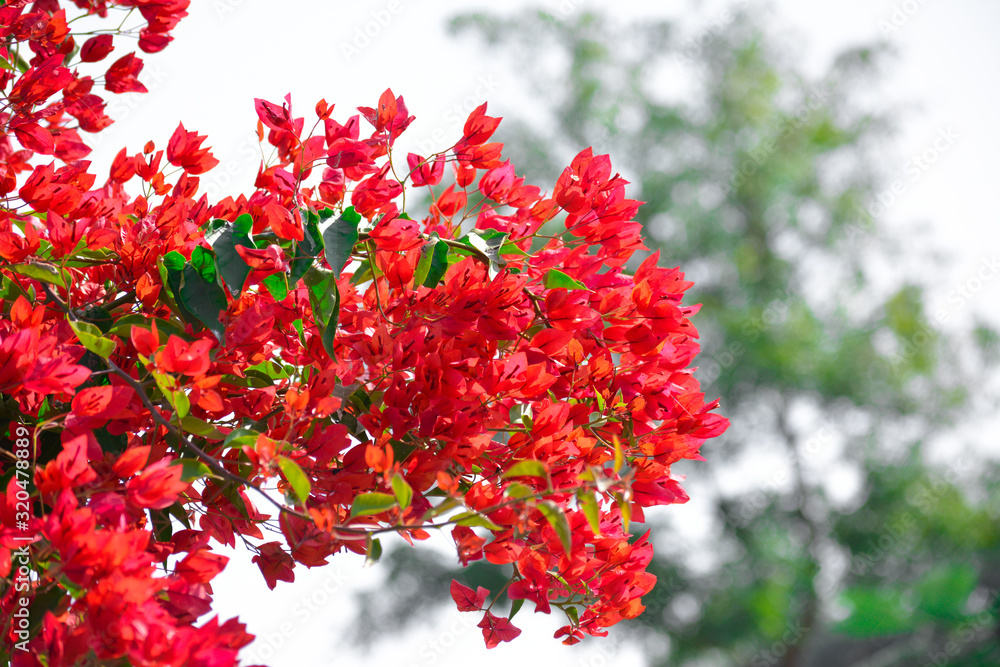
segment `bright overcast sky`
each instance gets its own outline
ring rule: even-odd
[[[342,120],[358,105],[373,106],[385,87],[404,97],[417,120],[407,133],[416,146],[438,133],[450,143],[460,136],[463,116],[482,100],[507,113],[528,101],[522,82],[501,57],[478,50],[474,40],[447,37],[443,25],[452,12],[538,6],[554,12],[601,6],[572,0],[443,3],[428,0],[359,2],[200,0],[175,32],[176,41],[161,54],[148,57],[143,79],[151,93],[113,101],[108,113],[119,121],[103,134],[95,162],[102,172],[123,144],[135,153],[150,138],[163,147],[178,122],[207,136],[222,165],[202,181],[212,194],[250,192],[259,159],[255,137],[254,96],[278,102],[289,91],[300,115],[308,116],[320,97],[338,106],[334,116]],[[843,0],[835,3],[782,0],[771,8],[776,34],[785,35],[808,69],[819,72],[837,49],[886,36],[900,54],[888,72],[884,87],[886,107],[904,110],[897,150],[885,154],[886,174],[900,182],[886,218],[907,239],[905,269],[922,270],[919,249],[935,248],[953,256],[948,268],[926,266],[931,303],[960,322],[976,311],[1000,323],[997,301],[1000,283],[989,269],[999,247],[994,182],[1000,147],[996,77],[1000,70],[999,3],[986,0]],[[636,651],[605,640],[567,649],[550,638],[559,621],[523,610],[517,620],[525,632],[515,643],[486,652],[474,615],[444,610],[428,625],[395,636],[366,656],[348,647],[344,628],[352,605],[351,589],[378,584],[378,567],[362,571],[360,558],[336,556],[329,568],[296,568],[297,582],[269,592],[247,553],[240,551],[216,582],[215,608],[223,619],[238,614],[259,637],[256,648],[259,661],[278,666],[380,664],[409,665],[510,665],[512,660],[548,661],[558,665],[642,664]],[[649,16],[680,17],[692,39],[710,28],[726,7],[743,3],[708,3],[695,10],[690,3],[666,1],[614,2],[613,9],[621,19]],[[677,514],[696,509],[689,505],[669,508]],[[954,297],[958,288],[965,288],[968,299]],[[927,235],[915,233],[921,223],[928,224]],[[371,37],[358,36],[368,25]],[[915,168],[914,157],[927,165]]]

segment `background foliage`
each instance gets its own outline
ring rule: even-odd
[[[645,643],[651,665],[991,665],[1000,662],[999,506],[997,462],[966,450],[941,465],[931,451],[966,414],[994,359],[996,335],[982,326],[960,339],[942,337],[926,308],[920,276],[899,275],[897,240],[883,230],[874,201],[885,185],[877,157],[890,139],[894,118],[870,103],[889,52],[880,44],[843,52],[819,78],[802,73],[795,54],[783,50],[762,15],[744,12],[722,27],[685,42],[669,22],[622,26],[603,15],[528,13],[511,18],[478,15],[455,18],[453,29],[505,55],[532,80],[534,120],[507,118],[501,138],[526,176],[552,183],[573,147],[592,144],[596,153],[610,153],[643,202],[638,216],[666,266],[683,265],[696,285],[691,297],[705,305],[695,319],[705,349],[700,376],[708,396],[720,395],[734,426],[704,453],[711,463],[685,466],[693,497],[712,497],[707,525],[687,538],[658,544],[653,570],[660,578],[643,615],[626,630]],[[422,615],[412,613],[456,573],[404,548],[387,557],[396,598],[363,596],[358,628],[398,627]],[[490,587],[497,585],[474,564],[459,577]],[[675,508],[650,520],[673,523],[686,509]]]

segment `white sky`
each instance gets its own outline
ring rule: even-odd
[[[251,191],[257,167],[253,97],[279,101],[289,91],[299,114],[308,117],[320,97],[338,106],[334,116],[342,120],[358,105],[373,106],[386,86],[405,98],[417,120],[407,133],[415,147],[438,131],[450,143],[459,137],[466,112],[486,99],[494,110],[528,100],[517,73],[507,68],[506,59],[477,49],[473,40],[454,40],[443,33],[444,20],[456,11],[496,11],[498,4],[480,0],[450,3],[427,0],[358,2],[207,0],[196,2],[175,33],[176,41],[162,53],[148,57],[143,79],[151,93],[114,100],[108,113],[119,121],[102,135],[95,162],[101,174],[122,144],[135,153],[150,138],[162,148],[178,122],[210,138],[222,176],[206,180],[213,194]],[[904,108],[897,150],[887,152],[883,160],[890,177],[900,180],[902,192],[887,211],[887,222],[907,239],[900,269],[925,275],[933,308],[948,313],[948,327],[979,313],[1000,324],[1000,282],[989,268],[999,240],[995,195],[1000,136],[997,76],[1000,72],[999,4],[988,0],[844,0],[834,3],[779,0],[772,13],[777,34],[785,34],[810,70],[820,71],[838,48],[880,38],[880,21],[898,23],[886,36],[900,53],[885,82],[887,108]],[[548,661],[561,665],[641,664],[637,651],[606,640],[566,649],[550,637],[559,620],[531,614],[526,607],[516,620],[525,633],[513,643],[486,652],[474,615],[450,610],[364,655],[349,647],[345,630],[352,603],[351,589],[378,585],[379,567],[363,570],[357,557],[335,557],[331,566],[310,571],[297,567],[297,582],[269,592],[247,553],[240,552],[216,581],[215,609],[223,619],[238,614],[259,637],[256,651],[262,662],[277,666],[380,664],[409,665],[510,665],[512,660]],[[730,3],[710,2],[701,10],[688,2],[615,2],[612,9],[620,18],[684,15],[692,37],[708,27]],[[933,148],[936,136],[949,127],[957,137],[925,170],[907,170],[908,160]],[[569,0],[534,3],[507,0],[502,11],[538,5],[553,11],[602,6]],[[922,251],[937,250],[953,257],[948,268],[926,264]],[[696,518],[702,511],[696,497],[690,504],[667,511]],[[367,45],[353,42],[367,23],[377,27]],[[282,643],[273,654],[267,652],[269,635]],[[343,45],[362,47],[348,59]],[[969,299],[956,297],[958,287],[966,287]],[[997,451],[996,435],[985,446]],[[916,233],[926,223],[927,234]]]

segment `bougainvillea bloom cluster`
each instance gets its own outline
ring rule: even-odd
[[[115,121],[104,113],[109,94],[143,92],[141,56],[165,48],[188,0],[42,1],[0,5],[0,407],[11,434],[30,433],[27,456],[0,449],[0,602],[5,656],[20,664],[232,665],[252,638],[238,620],[212,617],[212,580],[228,563],[216,547],[244,544],[270,588],[347,550],[378,560],[382,536],[394,532],[415,545],[437,529],[451,537],[461,564],[484,559],[510,575],[503,591],[451,585],[458,609],[479,614],[487,647],[515,638],[520,632],[494,604],[501,596],[567,618],[556,636],[571,644],[643,611],[642,598],[654,586],[649,538],[629,533],[646,508],[688,499],[670,467],[725,430],[727,423],[702,396],[690,369],[699,347],[682,272],[658,266],[658,254],[630,263],[644,247],[627,187],[606,156],[581,151],[549,190],[524,182],[493,139],[499,122],[483,105],[470,114],[455,144],[426,157],[394,149],[414,119],[402,98],[387,90],[373,106],[345,112],[324,101],[304,109],[285,100],[255,100],[259,139],[275,157],[261,166],[247,194],[213,201],[200,191],[200,179],[218,164],[203,136],[179,123],[166,144],[120,150],[106,175],[90,169],[91,138]],[[87,35],[73,35],[74,17],[86,14]]]

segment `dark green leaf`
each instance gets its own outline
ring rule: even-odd
[[[214,266],[214,258],[208,257],[211,261],[211,267],[204,261],[207,250],[203,254],[199,254],[199,265],[191,264],[184,267],[183,278],[178,295],[180,304],[185,308],[212,333],[220,343],[224,340],[225,328],[219,318],[227,309],[228,303],[225,293],[217,280],[214,279],[217,275]],[[196,247],[196,252],[201,247]],[[213,280],[208,280],[209,275]]]
[[[237,253],[236,246],[242,246],[248,248],[257,247],[249,234],[252,228],[252,217],[248,214],[243,214],[231,225],[226,225],[220,229],[212,242],[212,246],[218,258],[219,271],[230,293],[234,296],[238,296],[241,292],[246,279],[252,270]]]
[[[337,219],[322,229],[322,237],[324,242],[326,259],[334,273],[339,276],[348,261],[359,238],[358,227],[362,218],[352,207],[348,207]]]
[[[333,343],[338,320],[340,297],[333,272],[316,264],[308,270],[304,276],[303,281],[307,288],[317,328],[321,330],[322,342],[328,354],[334,358]]]
[[[415,272],[415,284],[420,284],[432,288],[436,287],[446,273],[449,264],[448,260],[449,246],[445,243],[433,238],[421,248],[421,257]]]

